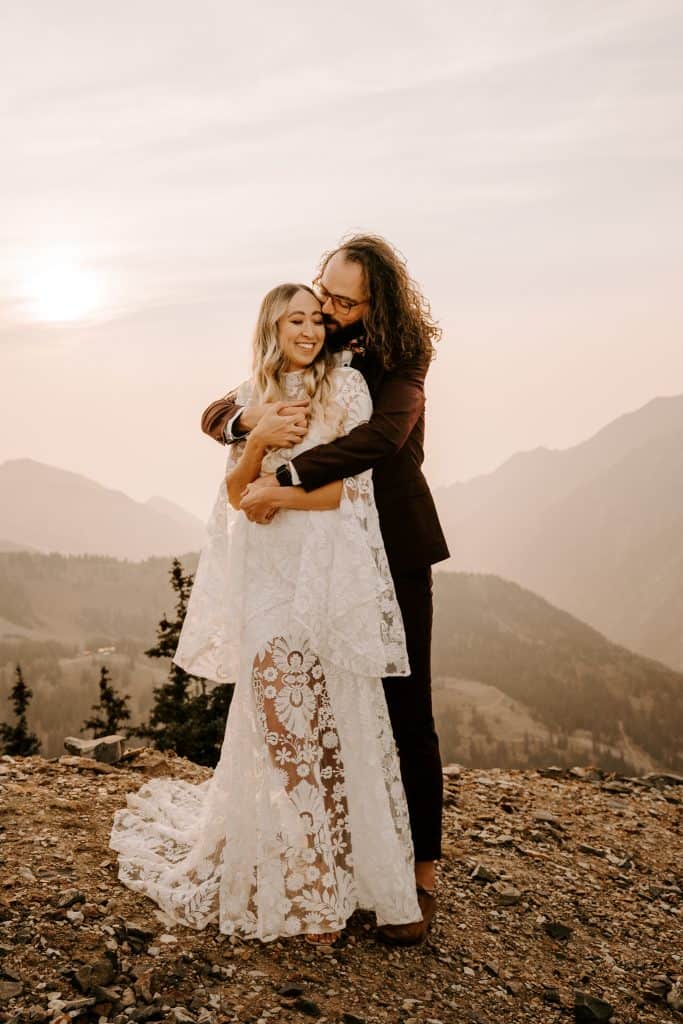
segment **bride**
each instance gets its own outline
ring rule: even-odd
[[[239,405],[260,405],[264,413],[246,439],[230,446],[225,480],[221,480],[174,661],[190,673],[216,681],[236,681],[220,757],[212,778],[197,786],[170,777],[147,781],[114,816],[109,845],[118,852],[119,878],[127,887],[148,895],[176,922],[199,930],[214,921],[221,932],[266,940],[302,934],[310,941],[334,942],[357,906],[375,911],[378,925],[420,921],[408,813],[381,677],[409,674],[403,626],[380,533],[370,470],[308,493],[299,487],[277,487],[278,512],[268,524],[250,521],[240,503],[249,506],[251,484],[306,449],[331,440],[370,418],[371,400],[363,376],[353,368],[340,365],[326,347],[320,303],[308,286],[286,283],[271,290],[262,302],[253,343],[253,375],[238,391]],[[281,416],[278,404],[308,400],[308,428],[304,437],[288,449],[268,447]]]

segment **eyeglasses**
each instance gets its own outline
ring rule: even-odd
[[[363,304],[368,299],[356,300],[352,300],[346,297],[329,293],[318,278],[312,282],[313,289],[323,305],[326,301],[331,301],[336,310],[348,313],[355,307]]]

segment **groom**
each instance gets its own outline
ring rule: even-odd
[[[432,564],[450,557],[429,488],[422,472],[425,411],[424,379],[441,331],[431,318],[429,305],[409,276],[403,258],[386,240],[374,235],[355,235],[324,257],[314,287],[321,302],[329,347],[341,353],[341,360],[362,372],[375,405],[371,419],[330,443],[309,449],[278,470],[277,479],[283,485],[302,485],[306,492],[372,468],[374,491],[384,543],[404,623],[411,676],[384,679],[384,689],[400,760],[402,778],[407,798],[415,854],[417,894],[424,920],[413,924],[381,926],[377,934],[383,941],[396,945],[415,945],[424,939],[436,909],[435,862],[441,855],[442,774],[438,739],[434,724],[431,694]],[[202,416],[202,430],[222,443],[230,443],[254,427],[260,408],[240,410],[230,393],[209,406]],[[306,429],[296,422],[297,410],[283,408],[283,437],[293,444]],[[267,521],[273,511],[265,506],[256,510],[260,521]]]

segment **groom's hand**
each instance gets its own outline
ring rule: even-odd
[[[250,521],[265,524],[270,522],[280,507],[278,500],[281,490],[279,485],[259,485],[258,480],[248,485],[242,493],[240,503],[240,507]]]

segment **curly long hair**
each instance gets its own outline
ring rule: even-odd
[[[278,322],[284,314],[291,300],[298,291],[308,292],[319,302],[318,298],[308,285],[296,283],[285,283],[272,288],[262,300],[253,337],[252,352],[252,378],[253,384],[251,403],[285,401],[284,376],[286,361],[278,340]],[[332,389],[330,375],[335,366],[334,356],[324,343],[316,359],[302,371],[302,383],[305,392],[310,399],[309,419],[320,418],[335,438],[341,431],[342,409],[331,399]]]
[[[443,332],[432,316],[430,304],[408,272],[405,257],[381,236],[369,234],[356,234],[345,238],[337,248],[324,254],[318,272],[322,274],[329,260],[337,253],[342,253],[347,260],[361,265],[369,295],[368,312],[363,318],[368,348],[378,355],[384,367],[390,369],[405,358],[423,357],[430,360],[435,357],[435,346]]]

